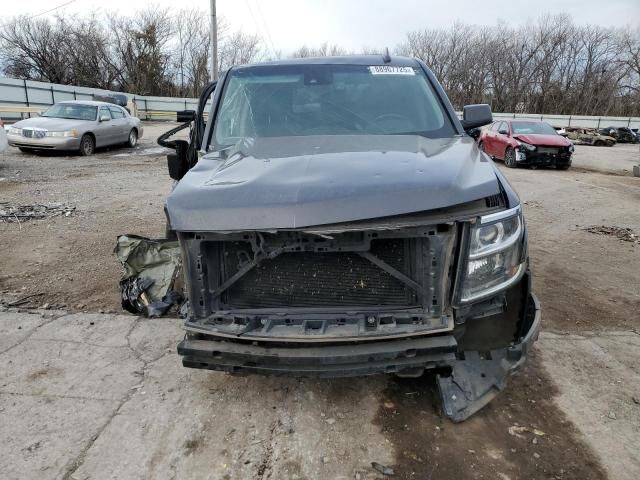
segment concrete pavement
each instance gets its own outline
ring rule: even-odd
[[[371,460],[390,465],[394,460],[391,446],[374,420],[385,384],[385,377],[320,381],[255,377],[232,377],[219,373],[183,369],[174,348],[182,335],[179,319],[142,319],[126,315],[84,314],[44,311],[34,313],[0,312],[0,425],[0,471],[5,479],[268,478],[312,478],[353,479],[380,478],[370,467]],[[638,456],[640,407],[631,398],[640,396],[640,336],[631,332],[615,332],[596,336],[543,333],[538,345],[545,366],[561,391],[556,402],[597,453],[612,479],[640,479],[640,460]]]

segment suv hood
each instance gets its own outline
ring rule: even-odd
[[[472,138],[464,137],[429,139],[414,135],[380,136],[315,136],[263,138],[242,142],[229,149],[204,156],[181,180],[167,200],[167,209],[172,229],[179,231],[215,231],[289,229],[377,218],[447,207],[491,196],[500,192],[500,186],[491,161],[479,151]]]
[[[571,145],[571,142],[567,140],[567,139],[560,135],[531,134],[514,134],[513,137],[518,140],[532,145],[566,147]]]

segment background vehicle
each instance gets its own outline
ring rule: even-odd
[[[554,126],[553,128],[555,129],[558,134],[564,137],[568,136],[567,135],[565,128],[566,127],[560,127]]]
[[[4,124],[1,118],[0,119],[0,153],[6,150],[8,145],[7,135],[6,133]]]
[[[560,169],[568,169],[571,164],[571,157],[574,150],[573,144],[563,136],[559,135],[552,126],[545,122],[529,120],[505,120],[493,123],[490,127],[483,130],[479,140],[479,147],[492,158],[504,160],[506,166],[512,168],[522,165],[545,166],[554,166]]]
[[[567,137],[576,144],[599,146],[612,146],[616,144],[616,139],[612,137],[601,134],[594,128],[570,127],[566,127]]]
[[[640,140],[635,132],[631,129],[627,127],[607,127],[599,130],[600,134],[614,138],[620,143],[636,143],[640,142]]]
[[[122,144],[134,147],[143,133],[143,128],[139,119],[132,116],[121,107],[110,103],[90,101],[68,101],[58,103],[49,108],[42,116],[19,121],[10,127],[8,136],[9,144],[18,148],[22,151],[63,150],[77,150],[82,155],[92,155],[97,147]]]
[[[166,202],[167,217],[181,244],[189,309],[184,340],[177,346],[184,366],[231,372],[331,377],[390,373],[416,377],[426,369],[436,369],[445,415],[459,422],[481,408],[504,387],[507,376],[521,366],[540,326],[539,306],[530,288],[526,230],[519,199],[493,162],[489,162],[465,131],[487,124],[493,119],[488,105],[465,105],[461,123],[437,80],[423,62],[406,57],[368,56],[311,58],[232,68],[202,95],[191,138],[200,148],[200,159],[184,143],[174,143],[177,153],[168,157],[170,174],[178,183]],[[207,127],[201,130],[205,102],[214,91]],[[168,145],[165,134],[158,142]]]

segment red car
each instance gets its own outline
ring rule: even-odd
[[[520,165],[543,166],[554,166],[559,169],[567,170],[570,166],[574,147],[569,140],[558,134],[552,126],[545,122],[530,120],[519,120],[515,119],[497,121],[483,131],[479,139],[479,147],[492,158],[502,159],[507,167],[514,168]]]

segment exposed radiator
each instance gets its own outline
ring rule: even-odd
[[[414,305],[417,297],[404,284],[354,252],[283,253],[272,260],[265,260],[243,277],[223,294],[224,305],[237,308],[284,307],[395,305]],[[372,240],[371,253],[405,274],[409,268],[409,260],[404,253],[409,241],[400,239]],[[243,261],[252,257],[250,245],[244,242],[223,242],[224,276],[228,278],[236,272]]]

